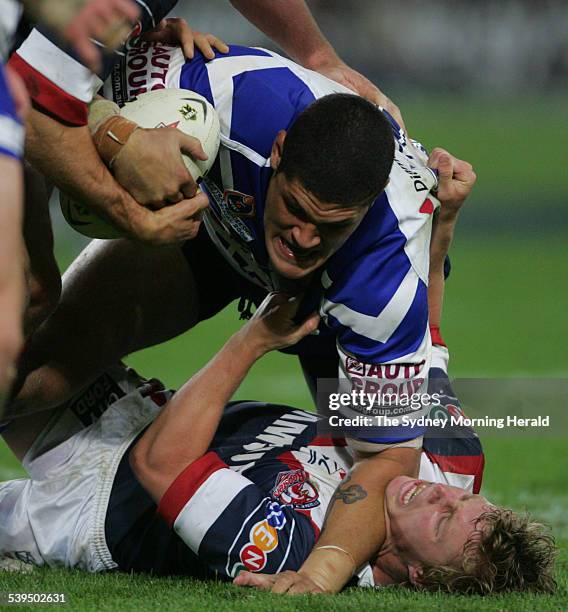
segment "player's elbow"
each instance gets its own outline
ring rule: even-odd
[[[152,444],[148,444],[143,437],[130,451],[129,456],[129,462],[132,470],[135,476],[142,486],[153,496],[156,488],[156,482],[160,482],[160,461],[152,449]]]

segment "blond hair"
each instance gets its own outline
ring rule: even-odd
[[[476,530],[464,546],[460,567],[442,566],[422,567],[418,587],[430,590],[443,590],[447,592],[471,594],[485,594],[509,591],[528,591],[546,593],[552,593],[557,588],[553,573],[556,551],[554,539],[543,525],[533,521],[529,515],[520,515],[508,509],[497,507],[481,515],[476,522]]]

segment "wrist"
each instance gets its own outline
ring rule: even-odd
[[[341,547],[332,545],[315,547],[299,571],[299,573],[309,578],[326,593],[338,593],[348,581],[352,578],[356,571],[356,565],[353,556],[345,549]]]
[[[88,126],[92,136],[96,132],[100,125],[112,116],[120,115],[120,109],[118,105],[111,100],[104,98],[98,97],[89,105],[88,118]]]
[[[249,324],[244,326],[237,332],[233,336],[229,341],[234,348],[236,353],[240,359],[250,363],[251,365],[263,356],[270,351],[264,345],[262,341],[256,337],[247,328]]]
[[[446,226],[453,225],[457,222],[463,201],[459,202],[451,201],[440,201],[441,205],[438,212],[437,217],[437,223],[442,224]]]
[[[140,129],[137,124],[119,115],[112,115],[98,122],[98,126],[93,134],[93,141],[98,152],[101,158],[110,169],[115,161],[129,140],[136,130]]]
[[[326,66],[343,63],[331,45],[327,41],[323,43],[316,49],[308,53],[302,58],[297,58],[300,63],[305,67],[311,70],[317,71]]]

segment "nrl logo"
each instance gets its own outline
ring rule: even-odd
[[[182,108],[179,109],[179,111],[182,116],[185,120],[189,120],[194,121],[197,119],[197,110],[194,108],[189,104],[185,104]]]

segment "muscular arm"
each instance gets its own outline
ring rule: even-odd
[[[183,469],[205,453],[215,433],[225,406],[256,360],[261,356],[261,352],[246,341],[246,335],[238,331],[211,361],[179,390],[137,444],[130,456],[131,464],[140,482],[155,500],[159,501],[172,482]]]
[[[311,592],[337,592],[347,583],[354,569],[370,559],[379,547],[385,536],[383,501],[385,487],[392,478],[402,474],[416,475],[419,465],[419,451],[409,448],[392,448],[375,455],[368,455],[355,465],[348,481],[339,486],[336,492],[335,501],[328,514],[318,545],[310,555],[296,576],[286,576],[280,584],[278,578],[273,587],[273,591],[294,593]],[[442,149],[434,149],[428,163],[430,167],[438,169],[440,179],[438,193],[442,205],[433,232],[430,255],[431,259],[430,280],[435,282],[429,289],[429,299],[433,298],[433,304],[429,306],[429,313],[433,320],[439,322],[443,295],[443,270],[444,260],[450,246],[459,210],[474,184],[476,177],[470,164],[455,158]],[[345,554],[334,548],[318,550],[321,546],[339,547],[349,553]]]
[[[323,35],[304,0],[273,0],[268,3],[262,0],[231,0],[232,4],[252,23],[273,40],[293,59],[306,67],[316,70],[321,65],[340,61],[332,46]]]
[[[130,460],[136,475],[147,491],[158,501],[183,469],[200,457],[206,452],[216,431],[225,406],[257,359],[270,350],[294,344],[317,327],[318,317],[312,316],[299,326],[292,321],[297,306],[288,302],[288,298],[282,294],[271,294],[265,300],[248,323],[232,336],[217,355],[179,390],[146,432],[131,453]]]
[[[160,244],[185,240],[194,236],[196,231],[195,220],[190,216],[208,204],[205,196],[198,196],[172,207],[153,212],[139,205],[115,180],[101,160],[95,148],[88,127],[69,127],[34,109],[28,118],[26,136],[26,155],[31,164],[59,188],[90,207],[122,231],[125,235],[153,244]]]
[[[293,59],[305,67],[318,72],[356,92],[363,97],[385,108],[397,121],[404,128],[404,123],[399,109],[387,96],[365,77],[345,64],[325,37],[318,26],[304,0],[272,0],[268,3],[264,0],[231,0],[232,4],[252,23],[273,40]]]
[[[443,207],[434,219],[431,242],[430,253],[430,262],[428,295],[429,317],[430,326],[439,328],[441,323],[443,305],[444,287],[445,282],[444,275],[444,262],[452,242],[459,211],[446,210]]]
[[[420,450],[408,448],[393,448],[363,459],[353,468],[348,478],[336,490],[316,549],[311,553],[299,572],[309,578],[325,592],[338,592],[349,580],[356,569],[375,555],[384,541],[386,534],[385,520],[383,508],[385,487],[391,479],[401,474],[414,475],[418,472]],[[352,555],[355,567],[347,555],[337,554],[336,549],[319,549],[323,546],[341,547]]]
[[[432,151],[428,164],[430,167],[438,169],[440,177],[440,185],[438,195],[441,202],[441,207],[434,220],[431,239],[428,296],[429,318],[430,327],[439,328],[441,323],[444,291],[444,263],[452,242],[456,224],[462,205],[476,181],[476,176],[470,164],[452,157],[443,149],[437,148]]]

